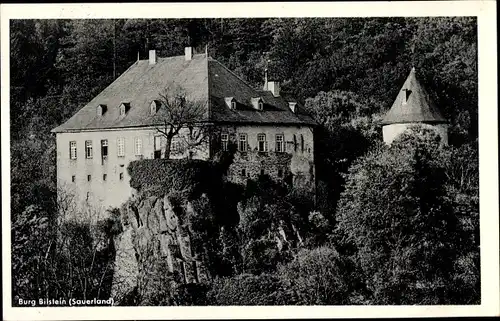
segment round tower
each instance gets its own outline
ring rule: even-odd
[[[386,144],[391,144],[394,139],[409,127],[416,124],[433,129],[439,134],[443,143],[448,145],[448,123],[432,100],[428,93],[416,78],[415,68],[412,69],[396,98],[391,108],[387,113],[382,121],[383,139]]]

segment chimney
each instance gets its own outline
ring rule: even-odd
[[[192,60],[192,47],[185,47],[185,60],[187,61]]]
[[[294,102],[290,102],[288,103],[289,105],[290,110],[294,113],[296,113],[296,104],[298,103]]]
[[[268,83],[267,81],[267,91],[268,89],[272,93],[274,97],[279,97],[280,95],[280,83],[278,82],[273,81],[269,81]]]
[[[149,50],[149,65],[153,65],[156,64],[156,51],[154,50]]]

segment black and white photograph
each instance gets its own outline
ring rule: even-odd
[[[117,12],[101,8],[69,6],[62,11],[53,7],[42,17],[33,5],[20,17],[15,5],[2,5],[2,193],[4,309],[9,308],[8,320],[43,317],[43,311],[66,311],[50,318],[75,319],[83,316],[69,308],[91,309],[202,307],[240,307],[240,316],[249,317],[244,307],[290,307],[358,307],[358,317],[367,308],[460,306],[499,315],[498,293],[484,294],[498,287],[498,160],[496,52],[479,45],[486,28],[496,25],[479,14],[495,7],[495,3],[467,1],[469,7],[483,9],[432,12],[432,0],[427,15],[413,3],[398,2],[412,10],[380,15],[382,3],[357,3],[349,5],[351,15],[311,4],[313,14],[301,14],[298,2],[282,12],[264,4],[240,4],[242,10],[223,14],[224,4],[199,4],[200,11],[181,11],[176,17],[168,4],[156,4],[158,11],[136,3],[137,8],[149,14],[119,11],[119,4],[106,4]],[[243,7],[262,5],[262,15],[247,14]],[[120,317],[148,318],[147,313],[120,312]],[[342,310],[321,310],[321,316],[336,316]],[[491,30],[487,42],[496,40],[496,30]],[[361,14],[363,6],[372,7],[374,11]],[[488,58],[491,64],[478,64]]]

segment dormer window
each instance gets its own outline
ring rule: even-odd
[[[288,103],[289,105],[290,110],[294,113],[296,113],[296,107],[297,103],[295,102],[290,102]]]
[[[161,102],[158,100],[153,100],[151,103],[150,107],[150,111],[151,115],[155,115],[159,110],[161,106]]]
[[[257,98],[252,98],[251,101],[253,108],[257,110],[263,110],[263,101],[261,97],[255,97]]]
[[[96,111],[97,115],[97,116],[101,117],[102,116],[106,113],[107,109],[107,106],[102,104],[99,104],[97,107]]]
[[[237,103],[235,99],[233,98],[235,97],[226,97],[225,100],[226,105],[227,105],[230,110],[236,110]]]
[[[129,111],[130,107],[130,103],[122,103],[120,106],[120,116],[125,116],[128,111]]]

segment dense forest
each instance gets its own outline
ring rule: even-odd
[[[477,24],[475,18],[459,18],[206,19],[28,20],[12,20],[10,27],[11,208],[13,259],[13,298],[34,291],[42,296],[56,293],[80,297],[103,296],[111,272],[100,273],[102,279],[94,280],[95,271],[103,268],[92,257],[90,232],[77,225],[62,226],[57,217],[61,202],[57,200],[55,136],[49,131],[64,121],[106,87],[138,59],[146,59],[149,49],[156,49],[159,57],[182,55],[187,45],[199,53],[206,51],[255,87],[262,87],[265,68],[271,79],[281,81],[282,89],[300,100],[318,123],[315,140],[317,184],[316,202],[307,202],[283,187],[273,187],[265,180],[256,182],[239,206],[241,219],[231,238],[230,256],[220,254],[224,245],[214,245],[212,260],[220,260],[228,267],[210,283],[173,301],[133,300],[134,304],[294,304],[418,304],[479,303],[478,135]],[[418,128],[398,139],[390,148],[382,144],[379,120],[392,103],[412,67],[416,68],[420,80],[427,88],[449,123],[449,146],[438,145],[432,133]],[[300,240],[279,253],[269,247],[264,226],[287,220],[303,227]],[[100,227],[112,234],[116,226],[109,220]],[[61,277],[53,272],[67,270],[82,272]],[[100,252],[104,263],[112,257],[112,250]],[[67,247],[79,250],[69,256],[64,254]],[[213,234],[207,232],[206,236],[216,243]],[[70,243],[56,244],[61,237]]]

